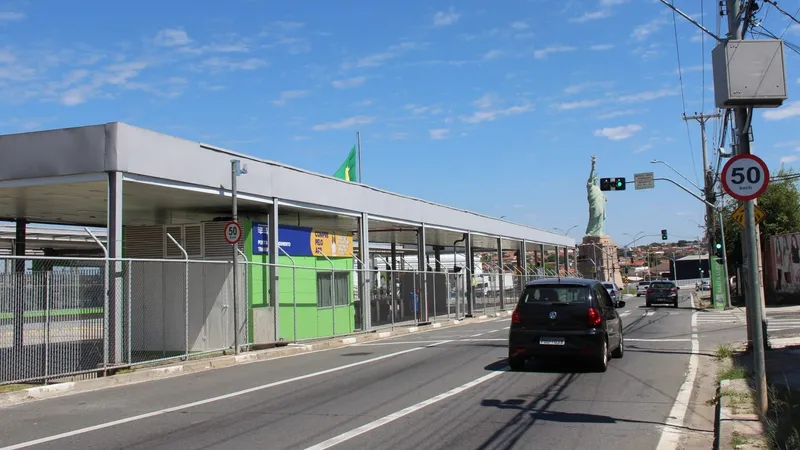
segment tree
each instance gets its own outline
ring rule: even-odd
[[[758,207],[766,213],[766,217],[760,225],[762,252],[766,250],[766,246],[769,236],[796,232],[800,231],[800,191],[797,184],[798,178],[782,181],[772,181],[765,192],[758,199]],[[724,205],[723,217],[725,229],[725,242],[729,271],[734,267],[741,266],[743,262],[741,236],[741,226],[733,220],[732,213],[739,206],[740,202],[734,199],[728,199]],[[776,173],[772,173],[771,177],[779,179],[799,175],[794,169],[782,167]],[[716,233],[717,242],[721,238],[717,228]]]

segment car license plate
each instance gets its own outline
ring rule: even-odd
[[[564,338],[540,338],[540,345],[551,345],[560,346],[565,344],[565,342]]]

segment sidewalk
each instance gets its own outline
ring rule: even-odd
[[[768,416],[760,421],[753,408],[753,391],[748,374],[752,373],[753,361],[752,354],[743,352],[744,345],[740,344],[726,363],[720,375],[719,395],[718,449],[765,448],[792,449],[800,448],[800,410],[797,406],[800,402],[800,337],[772,339],[772,349],[766,353],[767,382],[770,387]]]

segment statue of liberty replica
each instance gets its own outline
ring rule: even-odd
[[[591,169],[587,183],[587,198],[589,206],[589,219],[586,230],[586,236],[592,236],[601,237],[605,235],[606,201],[605,196],[600,189],[598,182],[598,177],[596,173],[596,155],[591,155]]]
[[[579,249],[578,269],[585,277],[614,282],[621,288],[622,284],[622,278],[619,269],[619,261],[617,253],[617,247],[605,233],[606,207],[606,198],[599,186],[599,178],[596,172],[596,155],[591,155],[591,170],[586,184],[589,215],[585,235]]]

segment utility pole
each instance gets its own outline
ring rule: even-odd
[[[715,222],[716,215],[714,209],[711,205],[715,204],[716,200],[714,193],[714,175],[708,164],[708,159],[706,129],[706,124],[709,119],[718,119],[723,117],[720,113],[707,115],[702,113],[696,114],[692,116],[683,116],[684,121],[695,120],[700,124],[701,134],[702,157],[704,185],[703,186],[703,193],[706,201],[705,208],[705,226],[709,266],[709,270],[711,270],[712,264],[712,257],[714,253],[714,230],[716,229]],[[713,287],[712,285],[712,299],[714,298]]]
[[[757,406],[757,412],[763,416],[767,411],[768,404],[765,359],[765,320],[763,320],[763,291],[759,267],[759,236],[755,221],[754,200],[744,202],[745,216],[745,225],[742,235],[743,251],[747,267],[748,283],[748,288],[745,296],[748,327],[750,336],[749,345],[753,355]],[[747,9],[742,11],[741,0],[726,0],[726,4],[728,20],[728,40],[742,40],[744,36],[744,29],[747,25],[752,11],[753,0],[744,1]],[[746,107],[735,107],[734,112],[736,129],[734,146],[736,154],[750,154],[750,115]],[[739,16],[744,16],[745,20],[741,20]],[[740,29],[740,22],[744,23]]]

